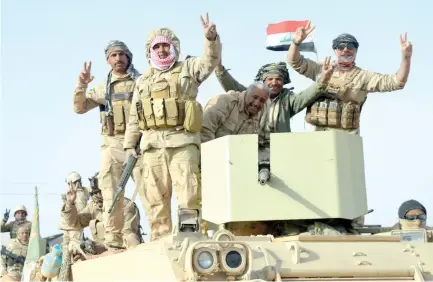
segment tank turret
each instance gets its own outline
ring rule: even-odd
[[[246,135],[226,136],[202,144],[202,190],[203,218],[217,224],[235,222],[289,220],[312,220],[337,218],[351,220],[368,213],[365,180],[362,138],[359,136],[330,131],[331,132],[285,133],[271,134],[270,148],[258,149],[258,135]]]

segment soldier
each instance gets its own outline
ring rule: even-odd
[[[79,212],[83,210],[87,205],[87,203],[90,197],[88,188],[82,186],[82,182],[80,174],[76,172],[71,172],[67,177],[66,181],[68,185],[69,189],[73,189],[77,196],[75,200],[74,204],[78,211]],[[64,230],[63,235],[63,241],[62,243],[64,247],[69,243],[71,238],[76,239],[74,240],[79,240],[82,233],[82,229],[78,229],[69,227],[64,220],[61,222],[60,229]],[[66,196],[65,194],[61,196],[66,200]]]
[[[90,227],[93,240],[95,241],[94,245],[97,253],[100,253],[106,249],[103,244],[106,236],[103,218],[103,196],[100,189],[96,186],[92,186],[90,194],[92,196],[92,200],[80,213],[74,203],[76,199],[76,191],[72,189],[68,190],[66,197],[66,202],[62,207],[61,211],[62,219],[70,227],[82,229],[86,227]],[[130,248],[136,246],[142,242],[140,231],[140,216],[139,211],[135,203],[125,197],[123,199],[123,217],[125,221],[123,225],[123,247]]]
[[[157,29],[151,32],[146,43],[146,56],[151,66],[150,70],[139,78],[134,93],[129,122],[125,138],[124,147],[127,152],[127,158],[131,155],[137,156],[134,149],[139,138],[139,131],[143,131],[140,146],[142,154],[142,188],[144,195],[141,199],[147,214],[151,232],[150,237],[152,241],[171,232],[172,228],[171,215],[171,197],[173,184],[179,208],[199,209],[201,197],[199,167],[200,155],[199,151],[200,141],[200,131],[202,123],[202,107],[196,100],[198,88],[210,75],[214,69],[220,54],[220,40],[214,24],[209,21],[208,14],[206,22],[201,18],[205,35],[204,43],[205,47],[204,54],[199,57],[190,57],[183,61],[179,61],[180,49],[180,42],[172,30],[165,28]]]
[[[209,101],[205,108],[201,138],[202,142],[206,142],[213,139],[227,135],[248,134],[259,133],[261,137],[260,143],[266,143],[270,140],[268,134],[271,132],[290,132],[290,118],[303,109],[324,91],[332,73],[332,68],[329,57],[324,65],[324,73],[329,74],[324,76],[319,83],[315,83],[306,90],[295,96],[289,89],[282,86],[290,82],[289,75],[285,63],[273,64],[266,65],[260,69],[256,77],[256,81],[263,81],[264,84],[260,83],[252,84],[245,92],[245,87],[237,82],[228,74],[219,77],[222,84],[227,85],[232,85],[241,92],[230,91],[226,94],[216,96]],[[266,102],[269,96],[272,102],[268,106]],[[264,108],[259,119],[257,114]],[[257,89],[260,84],[263,90]],[[278,114],[280,110],[285,114]],[[231,89],[228,86],[224,90]]]
[[[393,229],[399,230],[424,228],[429,229],[426,225],[427,217],[427,212],[425,207],[419,202],[415,200],[411,199],[411,200],[406,201],[401,204],[398,210],[399,223],[393,226]]]
[[[403,89],[408,79],[410,68],[412,52],[412,45],[407,39],[407,34],[400,36],[400,44],[402,55],[402,59],[399,71],[395,74],[380,74],[376,72],[364,70],[355,65],[355,60],[358,50],[359,44],[355,37],[349,34],[342,34],[333,40],[332,47],[337,57],[336,65],[336,69],[329,84],[328,97],[321,98],[307,108],[306,121],[314,126],[316,131],[341,130],[354,134],[360,134],[359,128],[360,118],[362,107],[366,100],[368,93],[379,92],[388,92]],[[316,81],[320,78],[321,72],[321,63],[316,62],[301,56],[299,46],[309,33],[314,29],[309,22],[306,27],[301,27],[297,29],[294,41],[290,46],[288,53],[288,63],[292,66],[294,70],[308,78]]]
[[[7,244],[6,250],[10,252],[16,259],[6,255],[2,254],[1,258],[2,270],[2,281],[21,281],[21,277],[25,259],[27,252],[28,247],[30,230],[27,225],[22,225],[17,230],[16,237]]]
[[[103,208],[104,212],[105,242],[108,248],[118,248],[123,245],[122,232],[124,219],[121,205],[115,207],[109,215],[108,210],[112,203],[116,186],[119,182],[123,164],[125,160],[125,154],[122,147],[125,129],[129,114],[130,103],[133,90],[135,86],[135,80],[140,74],[134,67],[132,63],[133,55],[123,41],[110,41],[105,51],[106,59],[111,68],[106,81],[100,84],[86,93],[87,86],[94,79],[91,75],[91,62],[84,64],[84,68],[80,74],[74,96],[74,111],[79,114],[83,114],[99,106],[102,125],[102,146],[99,179],[100,187],[103,194],[104,202]],[[137,165],[132,172],[132,178],[138,186],[136,181],[139,177],[140,168]],[[122,193],[119,198],[120,203],[123,203],[123,197],[124,193]]]
[[[24,205],[20,205],[15,208],[13,213],[14,215],[15,220],[8,223],[7,222],[9,218],[10,209],[5,211],[3,219],[1,223],[1,232],[10,232],[10,237],[11,239],[16,238],[17,231],[19,227],[24,226],[26,226],[30,233],[31,227],[31,222],[26,219],[27,215],[27,211],[25,206]]]

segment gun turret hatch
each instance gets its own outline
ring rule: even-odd
[[[234,135],[218,138],[201,145],[202,205],[203,219],[218,224],[233,222],[250,221],[294,220],[340,218],[351,220],[367,213],[367,203],[362,140],[360,136],[348,134],[344,132],[328,131],[324,132],[282,133],[271,133],[270,146],[270,164],[265,164],[263,173],[258,175],[258,135]],[[271,176],[266,175],[266,169],[270,167]]]

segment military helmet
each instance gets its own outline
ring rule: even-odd
[[[15,207],[13,214],[14,214],[15,216],[16,212],[20,211],[24,211],[27,215],[27,210],[25,206],[23,205],[19,205]]]
[[[81,175],[76,172],[72,172],[67,176],[66,181],[68,184],[71,183],[73,183],[77,181],[81,180]]]

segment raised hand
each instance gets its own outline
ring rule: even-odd
[[[321,83],[323,84],[327,84],[332,76],[333,73],[335,68],[335,64],[332,64],[331,61],[331,57],[329,56],[325,58],[325,62],[324,63],[322,66],[321,79]]]
[[[3,221],[6,222],[8,221],[10,212],[10,208],[9,211],[7,208],[6,211],[4,214]]]
[[[91,75],[91,69],[92,63],[90,60],[87,66],[87,62],[84,63],[84,66],[81,72],[80,73],[79,78],[79,82],[82,84],[89,84],[92,80],[93,82],[94,77],[92,76]]]
[[[299,27],[296,31],[295,35],[295,39],[294,41],[299,44],[305,40],[305,39],[315,28],[314,24],[312,27],[311,22],[312,21],[308,21],[307,25],[304,27]]]
[[[76,197],[76,191],[73,189],[69,188],[66,194],[66,198],[68,206],[69,205],[73,205],[75,201]]]
[[[205,36],[209,41],[213,41],[216,39],[217,35],[216,27],[209,19],[208,13],[206,13],[206,21],[204,20],[202,16],[200,16],[201,20],[204,30]]]
[[[403,37],[400,33],[400,45],[403,57],[411,57],[412,55],[412,46],[411,42],[407,40],[407,33],[406,31]]]

